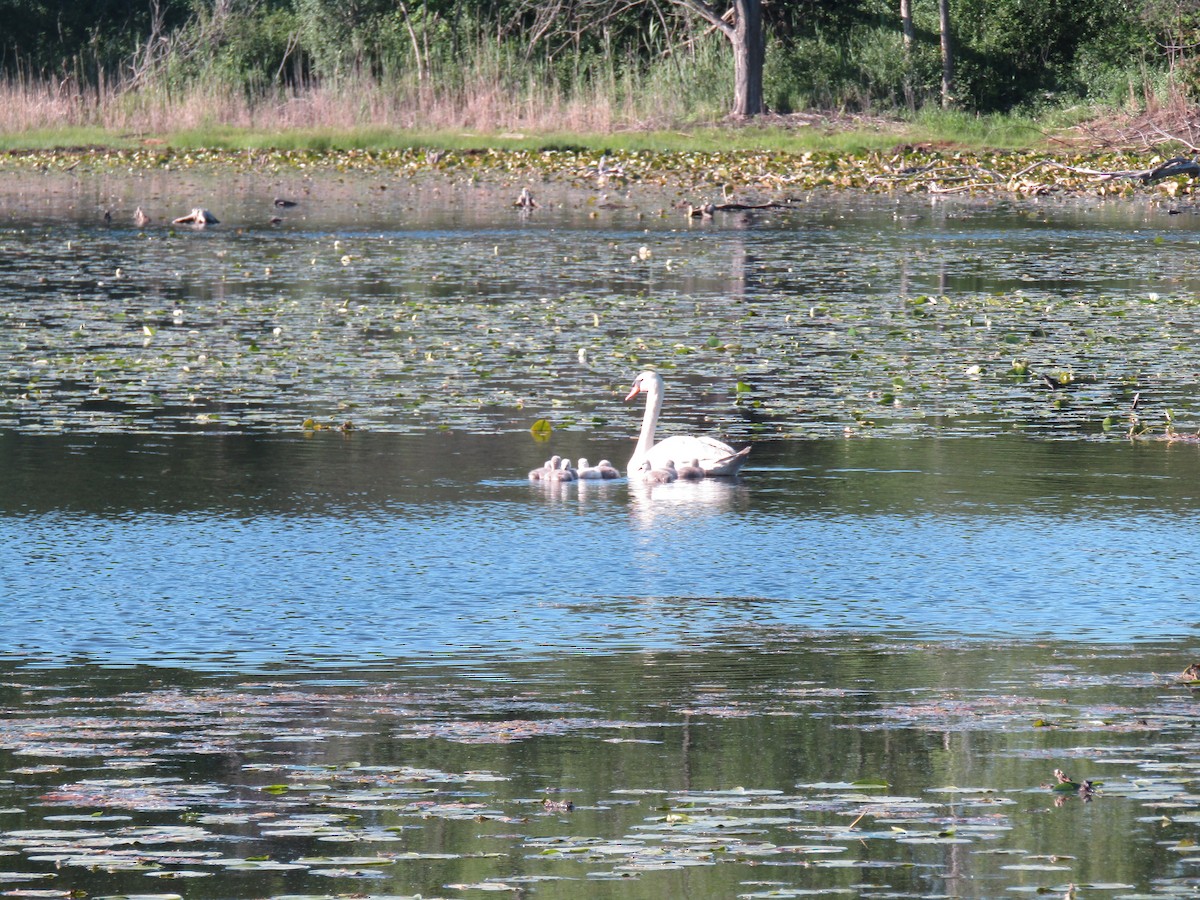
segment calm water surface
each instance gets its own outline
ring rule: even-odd
[[[993,897],[1043,893],[1120,898],[1190,896],[1199,888],[1196,701],[1176,675],[1197,657],[1193,604],[1200,469],[1196,444],[1120,438],[1133,413],[1186,424],[1192,408],[1196,222],[1127,206],[924,207],[838,199],[778,215],[681,228],[667,198],[547,197],[544,219],[514,217],[506,189],[439,185],[442,203],[377,185],[312,182],[228,184],[89,179],[5,192],[0,341],[0,892],[10,896],[469,897],[492,891],[539,897]],[[550,454],[626,460],[641,411],[621,403],[622,389],[641,366],[675,367],[663,426],[754,440],[751,463],[740,480],[646,488],[621,481],[541,486],[524,477]],[[121,225],[132,207],[202,204],[221,215],[222,228],[187,235]],[[305,201],[276,226],[265,222],[279,193]],[[1077,387],[1048,391],[1033,375],[1072,369]],[[355,423],[350,432],[304,430],[303,419]],[[1053,790],[1056,768],[1093,788]],[[529,433],[537,417],[555,425],[548,443]],[[1029,358],[1031,378],[1006,371],[1014,355]]]
[[[1180,608],[1200,559],[1194,537],[1200,500],[1200,462],[1193,446],[979,439],[769,443],[755,447],[753,468],[742,480],[644,488],[625,481],[543,485],[526,482],[525,473],[550,451],[622,457],[629,445],[572,438],[541,446],[527,437],[323,433],[276,437],[5,437],[3,468],[6,622],[0,650],[13,657],[77,659],[125,664],[165,663],[213,668],[319,662],[335,666],[405,655],[421,660],[691,647],[760,627],[910,634],[925,638],[1054,637],[1105,644],[1190,636],[1193,624]]]

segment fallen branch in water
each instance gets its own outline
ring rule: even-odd
[[[1049,159],[1037,161],[1007,176],[993,170],[979,166],[931,164],[906,168],[869,177],[868,183],[923,187],[931,193],[940,194],[1003,190],[1024,194],[1045,194],[1067,189],[1069,186],[1030,178],[1031,174],[1041,169],[1049,169],[1086,177],[1089,182],[1100,183],[1128,179],[1148,185],[1176,176],[1200,177],[1200,162],[1186,157],[1174,157],[1148,169],[1106,170],[1071,165]]]
[[[1059,169],[1077,174],[1092,176],[1096,180],[1113,180],[1121,178],[1139,179],[1143,184],[1149,184],[1178,175],[1193,177],[1200,175],[1200,164],[1185,157],[1175,157],[1151,169],[1107,171],[1067,165],[1050,160],[1040,161],[1014,174],[1012,178],[1018,178],[1042,166]]]

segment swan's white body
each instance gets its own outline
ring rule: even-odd
[[[708,476],[734,476],[744,463],[750,452],[750,446],[738,451],[729,445],[714,438],[683,435],[672,436],[656,444],[654,440],[657,423],[663,403],[664,381],[656,372],[645,371],[636,377],[626,402],[642,392],[646,393],[646,408],[638,441],[627,468],[631,476],[638,472],[644,462],[649,462],[651,469],[663,468],[667,462],[678,460],[692,461]]]

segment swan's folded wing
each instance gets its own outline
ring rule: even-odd
[[[711,462],[706,462],[702,465],[707,476],[727,476],[736,474],[744,464],[752,448],[749,445],[732,454]]]

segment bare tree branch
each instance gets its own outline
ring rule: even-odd
[[[931,193],[939,194],[958,193],[970,191],[1009,191],[1022,194],[1044,194],[1067,188],[1048,180],[1032,180],[1026,177],[1040,169],[1051,169],[1087,177],[1091,182],[1109,182],[1121,179],[1130,179],[1148,185],[1176,176],[1200,177],[1200,162],[1186,157],[1174,157],[1150,169],[1110,171],[1070,165],[1050,159],[1040,160],[1008,175],[978,166],[957,164],[943,165],[935,163],[917,167],[910,167],[869,177],[868,182],[874,184],[906,184],[922,186]]]
[[[399,7],[403,17],[405,26],[410,38],[417,70],[417,77],[419,82],[424,83],[426,79],[426,68],[419,41],[412,23],[411,15],[404,0],[400,0]]]
[[[282,83],[283,79],[283,73],[289,59],[299,46],[301,36],[299,31],[294,31],[288,34],[288,42],[276,72],[276,81]]]
[[[729,13],[721,13],[709,3],[699,0],[671,0],[676,4],[694,13],[709,23],[714,28],[720,31],[732,40],[735,35],[735,28],[731,21],[732,17]]]

